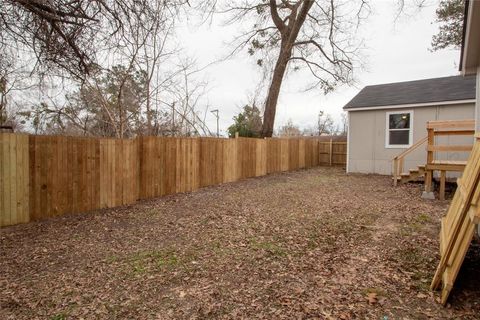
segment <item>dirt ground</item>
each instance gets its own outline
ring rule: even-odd
[[[346,175],[341,169],[318,168],[303,171],[267,176],[137,203],[131,206],[60,217],[44,221],[0,229],[0,318],[5,319],[242,319],[480,319],[480,249],[473,245],[452,295],[449,306],[445,308],[437,303],[438,293],[429,292],[428,287],[438,261],[438,243],[439,219],[446,209],[449,202],[420,200],[420,185],[409,185],[393,188],[389,177],[370,175]]]

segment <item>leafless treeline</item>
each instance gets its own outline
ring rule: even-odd
[[[0,8],[0,122],[18,125],[24,124],[25,128],[39,132],[126,137],[139,134],[156,135],[210,135],[204,121],[205,105],[199,106],[207,89],[207,83],[200,77],[195,61],[184,55],[175,40],[175,27],[188,4],[186,0],[7,0]]]
[[[250,54],[264,71],[262,136],[272,136],[277,105],[284,79],[292,72],[304,70],[313,81],[309,87],[328,93],[343,84],[352,84],[354,77],[354,68],[362,62],[358,51],[364,46],[356,30],[369,14],[372,0],[207,0],[203,1],[175,0],[4,0],[0,8],[0,122],[20,123],[11,109],[26,108],[21,114],[28,127],[37,130],[122,137],[138,134],[209,134],[200,110],[205,114],[205,105],[199,106],[207,84],[199,77],[198,68],[192,60],[183,56],[181,48],[176,44],[175,30],[179,20],[193,12],[202,14],[206,21],[218,14],[225,18],[227,24],[237,23],[240,31],[233,41],[233,54],[242,50]],[[396,4],[400,15],[408,4],[403,0],[392,0],[392,5]],[[426,0],[409,0],[416,7],[422,6]],[[66,88],[69,94],[61,94]]]

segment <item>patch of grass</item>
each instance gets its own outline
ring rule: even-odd
[[[270,255],[276,257],[283,257],[287,255],[287,254],[286,250],[279,245],[273,242],[269,241],[259,241],[255,239],[251,239],[250,244],[251,248],[258,251],[264,251],[268,253]]]
[[[360,210],[355,216],[355,221],[352,222],[356,223],[366,226],[370,226],[374,225],[379,218],[383,215],[383,213],[378,211],[378,210],[367,208],[368,209]]]
[[[106,262],[109,264],[119,261],[119,257],[116,255],[111,255],[106,258]]]
[[[399,262],[407,269],[413,270],[415,272],[420,269],[418,267],[422,265],[425,261],[425,259],[421,252],[419,248],[415,247],[402,247],[404,248],[399,248],[396,253],[396,257]]]
[[[432,217],[430,215],[423,213],[422,213],[415,217],[415,220],[419,223],[424,224],[431,223],[432,221]]]
[[[416,222],[413,222],[409,224],[408,227],[413,231],[419,232],[423,227],[424,226],[420,223]]]
[[[410,228],[408,228],[404,225],[403,224],[401,228],[399,228],[398,234],[403,238],[407,237],[411,235],[412,231]]]
[[[308,233],[307,249],[311,250],[320,247],[326,246],[329,248],[334,248],[336,244],[336,240],[333,236],[321,229],[315,228]]]
[[[156,256],[155,260],[157,267],[161,268],[166,267],[174,267],[179,264],[180,261],[175,252],[166,252],[165,254]]]
[[[305,247],[309,250],[312,250],[318,247],[319,247],[319,235],[315,233],[310,233],[308,237],[307,246]]]
[[[311,250],[320,247],[329,251],[335,250],[339,242],[354,238],[358,240],[362,237],[370,235],[370,230],[362,230],[362,232],[355,232],[357,227],[352,220],[339,217],[335,215],[329,215],[327,216],[323,216],[319,219],[311,222],[307,235],[306,249]],[[341,235],[345,236],[342,238],[339,236]],[[360,219],[359,215],[358,219]]]
[[[401,259],[408,265],[412,265],[415,266],[419,264],[423,261],[423,258],[419,249],[415,247],[411,247],[409,248],[401,249],[400,251],[401,255]]]
[[[132,264],[133,273],[138,275],[143,274],[146,272],[146,267],[143,261],[139,260],[140,261],[134,261]]]
[[[206,226],[216,219],[216,217],[207,215],[208,216],[204,216],[199,219],[199,224],[202,226]]]
[[[418,291],[430,291],[430,280],[431,276],[428,272],[419,269],[415,271],[411,278],[414,281],[414,285]]]
[[[67,315],[63,313],[59,313],[59,314],[54,315],[49,318],[49,320],[65,320],[67,319]]]
[[[407,223],[402,225],[400,229],[400,235],[405,237],[410,235],[415,232],[420,232],[429,224],[433,221],[431,216],[427,214],[423,213],[416,216],[411,220]]]
[[[213,240],[209,245],[210,249],[217,255],[222,256],[224,256],[230,253],[231,251],[231,250],[226,248],[223,244],[222,241],[217,240]]]
[[[73,236],[72,234],[72,239],[74,240],[78,240],[82,239],[82,236],[78,234],[74,234]]]
[[[405,224],[404,224],[400,227],[399,234],[403,237],[410,237],[413,233],[417,233],[422,229],[422,225],[415,222],[410,222]]]
[[[413,283],[417,290],[429,291],[429,280],[431,276],[425,268],[430,263],[428,257],[420,248],[414,247],[408,247],[400,249],[396,252],[396,259],[401,263],[402,267],[408,270],[411,274],[411,279]]]
[[[186,255],[184,257],[180,257],[178,253],[174,250],[170,249],[164,250],[155,250],[138,252],[132,255],[126,259],[134,275],[144,274],[148,272],[153,272],[163,270],[171,270],[183,265],[189,261],[194,258],[192,256]]]
[[[217,253],[222,251],[223,247],[222,242],[218,240],[214,240],[209,243],[209,244],[213,251]]]

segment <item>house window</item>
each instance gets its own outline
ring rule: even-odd
[[[386,117],[387,126],[386,139],[386,148],[407,148],[411,146],[412,141],[412,137],[413,111],[404,111],[400,112],[387,112]]]

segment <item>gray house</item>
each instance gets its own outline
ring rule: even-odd
[[[418,141],[425,138],[427,134],[426,125],[429,120],[452,120],[475,119],[476,80],[475,76],[453,76],[446,77],[368,86],[364,88],[349,102],[344,106],[344,110],[348,112],[348,128],[347,172],[374,173],[388,175],[392,174],[392,159]],[[425,148],[418,148],[406,159],[405,168],[411,168],[425,164],[426,160]],[[468,154],[460,152],[451,152],[443,155],[446,160],[465,160]],[[445,143],[461,144],[469,139],[465,144],[472,143],[472,137],[441,137],[449,140]]]

